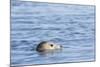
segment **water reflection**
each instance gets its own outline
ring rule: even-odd
[[[48,50],[40,52],[38,52],[38,55],[45,56],[55,55],[61,53],[62,51],[62,49],[58,49],[54,50]]]

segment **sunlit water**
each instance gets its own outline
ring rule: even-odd
[[[15,1],[13,0],[11,4],[11,65],[22,65],[41,64],[47,64],[56,63],[60,63],[67,62],[65,63],[74,62],[88,61],[92,61],[96,60],[94,58],[94,45],[95,47],[94,38],[94,32],[95,28],[94,27],[95,21],[94,17],[95,19],[94,13],[95,15],[94,9],[95,11],[95,6],[76,5],[64,4],[53,4],[47,3],[31,2],[27,2]],[[35,50],[37,45],[42,41],[49,41],[57,43],[63,46],[63,48],[61,51],[57,51],[46,53],[40,53]]]

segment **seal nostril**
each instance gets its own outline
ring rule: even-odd
[[[62,47],[61,45],[60,47]]]

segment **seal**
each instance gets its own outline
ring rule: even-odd
[[[52,50],[61,49],[63,47],[60,45],[56,44],[52,42],[45,41],[41,41],[43,42],[40,42],[36,48],[36,51],[43,52],[41,51]]]

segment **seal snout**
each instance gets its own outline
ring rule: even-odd
[[[61,45],[57,45],[56,44],[55,49],[61,49],[63,47]]]

